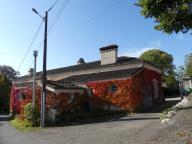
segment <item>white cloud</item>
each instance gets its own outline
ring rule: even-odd
[[[120,53],[120,56],[125,56],[134,57],[138,57],[143,53],[149,50],[154,49],[160,49],[160,48],[162,44],[161,40],[158,40],[150,42],[148,46],[141,48],[131,48],[124,52]]]
[[[143,53],[146,51],[153,49],[155,48],[153,47],[146,47],[144,48],[133,48],[125,52],[120,54],[120,56],[125,56],[134,57],[138,57]]]
[[[162,43],[161,40],[156,40],[158,41],[154,41],[150,43],[150,47],[159,48],[160,48]]]

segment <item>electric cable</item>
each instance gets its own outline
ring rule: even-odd
[[[40,25],[37,30],[37,31],[34,36],[25,54],[22,60],[17,69],[18,72],[19,70],[26,58],[27,54],[28,54],[30,49],[31,49],[32,46],[35,41],[36,37],[37,37],[40,30],[44,21],[44,19],[40,24]]]

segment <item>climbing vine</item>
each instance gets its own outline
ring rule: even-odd
[[[133,111],[135,110],[142,104],[143,100],[142,93],[141,95],[142,89],[142,80],[141,75],[138,75],[138,76],[131,79],[111,80],[104,81],[92,82],[87,83],[87,86],[92,89],[93,96],[91,99],[92,102],[95,107],[100,107],[104,106],[107,103],[109,103],[118,107],[122,109],[123,110]],[[115,85],[117,88],[117,90],[113,92],[112,92],[108,89],[112,86],[110,85]]]

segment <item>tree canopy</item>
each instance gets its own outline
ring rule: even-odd
[[[10,80],[12,80],[18,76],[19,72],[15,71],[11,66],[4,65],[0,65],[0,74],[1,74],[5,76]]]
[[[146,18],[154,18],[156,23],[158,23],[155,27],[155,29],[162,31],[166,33],[171,33],[175,32],[176,33],[181,32],[186,33],[192,29],[192,0],[137,0],[139,1],[135,4],[140,7],[141,7],[141,14]]]
[[[169,54],[160,50],[156,49],[152,49],[147,51],[142,54],[141,54],[140,58],[144,60],[153,64],[162,70],[163,82],[165,82],[168,87],[170,87],[176,83],[174,69],[175,67],[173,63],[173,59],[172,55]]]
[[[184,74],[185,76],[186,72],[186,71],[184,66],[181,65],[177,67],[176,70],[176,78],[178,82],[182,82],[182,78]]]
[[[18,72],[15,71],[12,67],[4,65],[0,65],[0,112],[8,112],[9,110],[9,96],[11,88],[11,83],[13,79],[17,77]]]
[[[9,108],[9,97],[11,86],[11,81],[4,75],[0,74],[0,112],[8,112]]]
[[[192,53],[190,53],[186,55],[185,58],[185,73],[189,76],[190,76],[191,79],[192,77]]]

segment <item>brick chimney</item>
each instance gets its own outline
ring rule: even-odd
[[[100,48],[101,61],[101,65],[104,65],[116,63],[118,54],[118,46],[115,44],[111,44],[113,45],[110,45],[103,47]]]
[[[33,76],[34,69],[32,68],[30,68],[28,72],[28,76]]]

